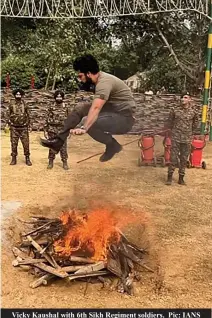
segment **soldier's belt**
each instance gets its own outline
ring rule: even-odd
[[[29,128],[29,126],[28,125],[20,126],[11,125],[11,127],[15,128],[16,129],[20,129]]]

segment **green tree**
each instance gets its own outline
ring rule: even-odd
[[[4,87],[7,74],[8,73],[10,74],[11,82],[11,86],[14,87],[21,87],[25,89],[29,87],[30,85],[31,80],[31,76],[34,75],[35,77],[35,84],[39,86],[39,80],[38,76],[35,75],[34,70],[34,66],[32,63],[31,58],[30,58],[26,56],[23,58],[19,56],[8,55],[2,62],[1,76],[2,78],[2,84]]]

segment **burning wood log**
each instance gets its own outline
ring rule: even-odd
[[[46,261],[45,259],[32,259],[34,258],[23,259],[19,257],[17,257],[16,260],[13,261],[12,265],[15,267],[21,265],[34,265],[32,264],[42,263]]]
[[[46,274],[36,280],[30,284],[30,287],[33,288],[33,289],[38,287],[42,285],[47,285],[49,280],[55,277],[54,275],[50,274]]]
[[[81,269],[84,269],[85,265],[74,265],[76,266],[73,265],[71,266],[66,266],[62,267],[63,270],[68,273],[72,272],[76,272]]]
[[[51,221],[49,222],[48,222],[42,225],[31,231],[26,234],[21,235],[24,236],[28,236],[35,233],[40,231],[40,230],[45,228],[45,229],[50,225],[54,223],[55,223],[55,221]]]
[[[23,269],[26,270],[30,270],[30,266],[24,265],[19,264],[20,261],[21,263],[26,256],[26,253],[25,253],[16,247],[13,247],[12,250],[13,253],[16,258],[12,263],[13,266],[17,266],[17,265],[15,265],[18,261],[18,267],[19,266]]]
[[[121,263],[120,263],[118,255],[117,254],[117,258],[116,259],[111,257],[108,258],[107,265],[107,269],[115,275],[120,278],[121,278],[122,274]]]
[[[37,242],[33,240],[31,236],[28,235],[27,238],[36,249],[37,251],[41,253],[52,266],[55,267],[55,263],[52,259],[51,256],[50,256],[45,252],[43,252],[43,249]]]
[[[70,256],[69,259],[71,262],[76,262],[80,263],[93,264],[95,263],[95,261],[90,259],[91,258],[86,258],[74,256]]]
[[[36,241],[39,245],[46,246],[48,243],[49,245],[49,242],[47,238],[46,239],[44,238],[42,239],[36,239]],[[31,242],[27,240],[23,240],[20,245],[20,248],[24,248],[29,247],[31,246]]]
[[[69,281],[74,280],[78,278],[91,277],[98,276],[102,276],[110,273],[107,271],[97,271],[95,272],[91,271],[93,272],[88,273],[90,272],[83,274],[77,274],[69,275],[69,280],[71,280]]]
[[[74,273],[76,274],[74,275],[81,274],[86,274],[91,273],[96,271],[100,271],[100,270],[104,269],[106,264],[102,261],[99,262],[95,264],[82,267]]]
[[[34,227],[21,235],[21,241],[18,247],[13,247],[13,253],[16,258],[13,262],[13,266],[27,266],[37,271],[41,276],[29,285],[32,288],[36,288],[42,285],[47,285],[48,281],[56,277],[63,279],[68,278],[69,281],[80,279],[86,279],[88,283],[91,277],[99,277],[107,275],[112,275],[119,278],[119,282],[118,291],[133,294],[133,283],[139,276],[133,267],[137,264],[150,271],[153,271],[147,265],[143,264],[143,258],[146,253],[146,251],[138,247],[127,239],[123,233],[116,227],[112,218],[104,210],[99,216],[95,211],[90,214],[85,215],[76,211],[70,211],[62,214],[59,218],[52,219],[40,216],[34,216],[30,222],[26,221],[22,222],[27,226],[32,225]]]
[[[68,273],[67,273],[61,268],[57,268],[57,269],[51,266],[46,265],[43,263],[36,263],[32,264],[36,267],[37,267],[45,272],[52,274],[61,278],[64,278],[69,276]]]
[[[23,252],[23,251],[16,247],[14,247],[13,246],[12,251],[15,257],[25,258],[26,257],[26,253]]]

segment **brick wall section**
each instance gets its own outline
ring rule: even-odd
[[[164,125],[169,113],[170,109],[179,105],[179,101],[180,97],[177,95],[147,95],[139,93],[134,93],[134,97],[136,101],[137,107],[135,116],[136,120],[135,124],[132,130],[133,133],[140,132],[144,130],[148,130],[159,131],[163,129]],[[43,124],[45,119],[46,109],[49,104],[54,102],[53,94],[49,92],[45,92],[41,90],[30,90],[25,92],[25,101],[29,106],[32,119],[33,126],[33,130],[42,130]],[[5,114],[6,108],[11,98],[13,98],[12,93],[5,90],[1,92],[1,127],[4,128],[5,124]],[[65,102],[70,105],[70,109],[78,102],[84,99],[88,98],[93,95],[86,93],[81,92],[76,94],[66,94]],[[201,121],[201,100],[198,98],[193,98],[193,104],[199,111],[199,128]]]

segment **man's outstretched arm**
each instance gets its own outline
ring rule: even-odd
[[[74,129],[70,131],[72,133],[70,134],[79,135],[86,133],[95,122],[97,119],[101,110],[104,105],[106,101],[102,99],[98,98],[94,99],[94,100],[88,113],[88,115],[84,124],[82,128],[80,128]]]
[[[84,125],[84,129],[87,131],[88,131],[90,127],[94,124],[98,117],[100,112],[106,101],[102,99],[98,98],[96,98],[93,102],[88,114],[87,118]]]

